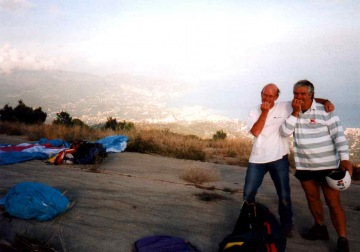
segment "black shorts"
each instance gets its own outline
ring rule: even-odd
[[[320,170],[316,171],[300,170],[296,170],[295,175],[295,176],[298,180],[303,181],[313,180],[318,182],[322,184],[322,183],[326,183],[326,176],[332,172],[333,171],[338,170],[336,169],[332,169],[330,170]]]

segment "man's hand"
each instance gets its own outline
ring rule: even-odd
[[[302,100],[294,99],[292,101],[292,106],[293,110],[292,115],[296,117],[298,117],[301,110],[301,107],[304,102]]]
[[[332,101],[327,100],[324,104],[325,111],[328,113],[333,111],[335,110],[335,106],[330,102]]]
[[[263,102],[260,107],[261,111],[264,112],[268,112],[270,109],[270,103],[267,102]]]
[[[260,104],[261,113],[259,117],[252,127],[250,131],[253,135],[253,136],[258,137],[262,131],[266,122],[267,116],[270,109],[270,103],[266,102],[262,102],[261,106]]]
[[[342,160],[341,163],[341,167],[342,171],[346,171],[346,169],[349,173],[351,177],[353,172],[353,167],[349,160]]]

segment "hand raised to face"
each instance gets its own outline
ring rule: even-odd
[[[302,105],[305,103],[301,100],[297,99],[293,99],[292,101],[292,105],[293,111],[292,115],[297,116],[298,116],[302,109]]]
[[[263,103],[262,101],[261,107],[260,107],[263,112],[268,112],[271,108],[271,104],[268,102],[264,101]]]

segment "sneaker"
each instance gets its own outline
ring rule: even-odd
[[[349,252],[349,244],[347,239],[343,237],[339,237],[337,243],[337,245],[336,252]]]
[[[307,240],[329,240],[329,236],[328,231],[326,225],[320,225],[316,223],[308,232],[302,235],[303,238]]]

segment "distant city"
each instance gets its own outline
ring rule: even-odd
[[[57,71],[19,71],[4,75],[0,75],[0,84],[1,90],[0,94],[1,108],[5,105],[16,106],[21,99],[25,104],[34,108],[41,107],[43,111],[47,113],[47,124],[56,118],[56,113],[67,111],[73,118],[77,118],[89,125],[105,123],[108,117],[115,118],[119,121],[128,121],[139,123],[161,124],[178,132],[198,135],[204,137],[210,136],[217,130],[223,129],[233,136],[246,132],[245,120],[247,111],[243,108],[238,108],[238,116],[244,116],[242,118],[220,115],[205,107],[197,106],[169,107],[164,100],[169,100],[168,94],[173,90],[167,90],[163,93],[159,92],[162,87],[158,87],[151,89],[143,87],[141,81],[132,79],[127,76],[123,78],[107,78],[84,73]],[[360,103],[353,106],[345,104],[335,104],[345,128],[360,128]]]

